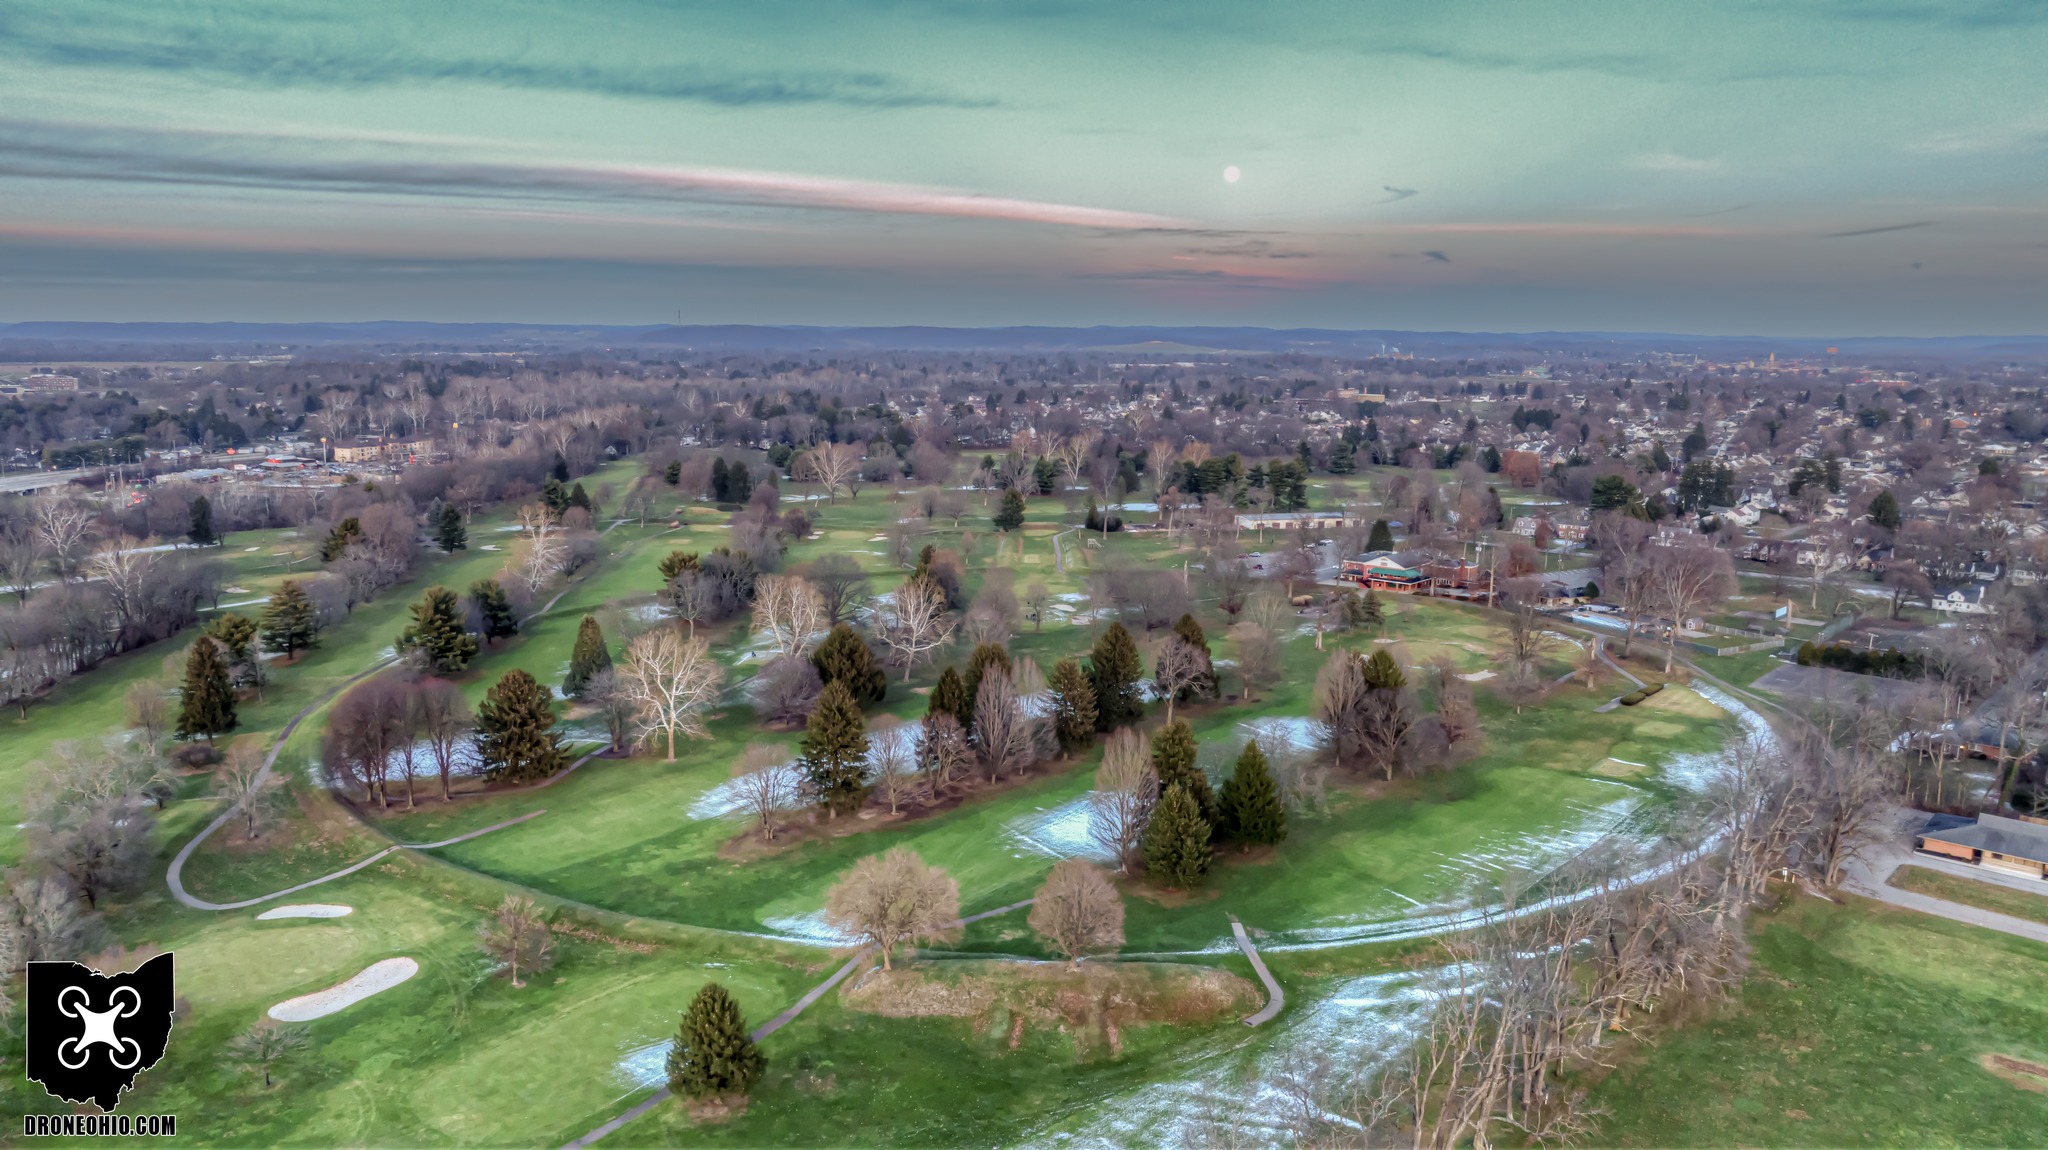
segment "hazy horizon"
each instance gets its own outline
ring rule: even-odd
[[[0,11],[0,58],[14,79],[0,131],[0,321],[676,323],[829,326],[1242,326],[1480,332],[1621,332],[1794,338],[2048,334],[2048,118],[2043,117],[2048,10],[2018,3],[1641,7],[1304,3],[1256,11],[1237,6],[901,3],[658,6],[625,1],[507,6],[306,3],[283,11],[238,0],[145,7],[88,0],[58,8]]]

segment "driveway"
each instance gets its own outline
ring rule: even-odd
[[[2048,882],[2036,882],[1917,854],[1911,848],[1911,832],[1925,821],[1923,812],[1901,812],[1895,825],[1899,833],[1885,843],[1866,852],[1867,857],[1852,861],[1845,869],[1843,887],[1853,893],[1899,907],[2048,944],[2048,925],[1891,887],[1884,881],[1898,865],[1911,865],[1957,875],[1991,885],[2012,887],[2048,897]]]

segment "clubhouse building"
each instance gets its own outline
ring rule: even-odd
[[[1914,846],[1919,851],[2033,879],[2048,879],[2048,823],[1982,813],[1973,820],[1936,815],[1915,835]]]

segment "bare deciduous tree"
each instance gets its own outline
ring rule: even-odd
[[[479,942],[482,949],[505,969],[513,987],[521,988],[526,985],[521,976],[522,969],[529,973],[545,970],[554,960],[552,937],[546,917],[528,897],[508,894],[499,906],[479,929]]]
[[[942,711],[926,716],[919,727],[917,749],[919,767],[925,776],[928,795],[933,800],[960,778],[972,758],[972,752],[965,732],[955,717]]]
[[[1725,594],[1733,584],[1732,566],[1726,553],[1706,542],[1657,548],[1651,562],[1651,579],[1658,609],[1668,617],[1670,625],[1664,671],[1669,674],[1675,659],[1676,643],[1685,620]]]
[[[1045,747],[1040,732],[1041,722],[1025,713],[1011,674],[998,664],[991,664],[979,683],[973,707],[974,723],[972,737],[976,753],[993,784],[1006,775],[1023,771],[1042,757]]]
[[[753,817],[765,839],[773,840],[781,814],[802,805],[801,772],[792,764],[786,749],[766,744],[749,744],[736,770],[733,787],[741,807]]]
[[[1115,887],[1101,870],[1081,859],[1067,858],[1054,866],[1035,895],[1027,923],[1068,959],[1070,968],[1077,968],[1083,954],[1115,950],[1124,943],[1124,907]]]
[[[675,741],[679,734],[687,738],[708,738],[702,715],[717,701],[725,670],[710,654],[708,643],[700,638],[685,638],[666,626],[637,637],[629,646],[617,675],[637,704],[643,737],[651,739],[658,735],[665,737],[668,761],[675,761]]]
[[[1160,646],[1155,657],[1153,682],[1155,694],[1166,702],[1166,722],[1172,723],[1176,699],[1183,691],[1208,681],[1209,660],[1205,652],[1179,635],[1175,634],[1166,638]]]
[[[827,607],[821,595],[809,582],[800,576],[765,574],[756,578],[753,608],[753,629],[756,634],[766,636],[775,652],[787,656],[799,655],[808,638],[829,626]]]
[[[264,752],[253,746],[240,744],[231,748],[213,776],[213,789],[241,819],[247,840],[255,840],[276,817],[275,800],[284,780],[267,770]]]
[[[803,455],[803,467],[798,476],[813,478],[825,487],[828,502],[836,502],[836,494],[858,475],[863,452],[855,445],[838,443],[823,443]]]
[[[1117,862],[1120,872],[1129,872],[1138,859],[1142,836],[1158,797],[1158,780],[1151,763],[1145,738],[1127,727],[1110,734],[1090,797],[1090,836],[1097,846]]]
[[[880,716],[868,727],[869,761],[873,769],[872,785],[874,792],[886,801],[891,815],[898,813],[900,803],[907,795],[917,768],[917,744],[916,727],[891,716]]]
[[[941,868],[930,866],[905,846],[893,847],[887,853],[860,858],[826,893],[825,920],[840,932],[880,950],[885,970],[890,969],[894,947],[909,941],[937,941],[951,936],[958,929],[959,903],[958,883]]]
[[[929,578],[913,576],[901,585],[882,609],[880,638],[897,656],[904,668],[903,682],[908,682],[914,668],[950,637],[954,622],[947,608],[945,591]]]

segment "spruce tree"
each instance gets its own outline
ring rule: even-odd
[[[926,716],[943,713],[950,715],[959,722],[964,731],[971,720],[972,700],[957,669],[949,665],[942,671],[929,699]]]
[[[1881,490],[1871,500],[1868,506],[1867,517],[1870,522],[1891,531],[1898,531],[1902,521],[1901,511],[1896,496],[1888,489]]]
[[[747,1094],[762,1074],[765,1061],[752,1041],[737,1003],[721,983],[710,982],[697,992],[683,1018],[666,1060],[669,1090],[682,1097],[700,1098]]]
[[[673,583],[677,576],[686,571],[701,571],[701,558],[698,553],[675,550],[670,552],[659,561],[658,566],[662,587],[666,588]]]
[[[1367,552],[1382,551],[1391,552],[1394,548],[1394,541],[1387,519],[1379,518],[1373,523],[1367,545]]]
[[[1185,613],[1173,627],[1175,634],[1201,653],[1202,673],[1200,678],[1181,690],[1176,701],[1184,703],[1194,699],[1210,697],[1217,693],[1217,684],[1211,652],[1203,629],[1191,613]]]
[[[1221,787],[1220,802],[1226,836],[1247,845],[1273,845],[1283,840],[1286,833],[1284,809],[1265,755],[1255,739],[1248,742],[1237,760],[1232,776]]]
[[[320,626],[316,610],[302,585],[297,580],[284,580],[273,594],[259,624],[259,630],[264,648],[290,659],[297,652],[317,645]]]
[[[680,460],[671,460],[664,469],[662,474],[665,484],[672,487],[678,486],[681,478],[682,464]]]
[[[1071,755],[1091,745],[1095,737],[1097,721],[1097,708],[1093,688],[1077,660],[1069,658],[1055,664],[1048,682],[1052,699],[1055,734],[1063,754]]]
[[[710,475],[710,494],[715,503],[726,503],[731,502],[729,495],[730,482],[728,468],[725,460],[721,457],[714,460]]]
[[[320,554],[323,563],[331,562],[340,557],[350,542],[362,538],[363,534],[359,519],[352,516],[343,519],[332,528],[327,538],[323,542]]]
[[[1143,675],[1142,662],[1134,639],[1122,623],[1112,623],[1096,641],[1090,653],[1089,672],[1097,707],[1097,729],[1103,731],[1113,730],[1136,722],[1143,717],[1143,704],[1138,685]]]
[[[190,521],[188,533],[188,538],[194,545],[203,546],[215,545],[220,542],[213,527],[211,503],[204,495],[193,498],[189,506]]]
[[[1014,487],[1005,490],[999,509],[993,518],[993,525],[999,531],[1007,533],[1021,529],[1024,525],[1026,509],[1022,494]]]
[[[1206,873],[1211,857],[1211,828],[1201,817],[1196,800],[1181,786],[1165,787],[1147,825],[1140,844],[1148,876],[1157,885],[1169,888],[1186,889],[1198,884]]]
[[[728,465],[727,478],[727,493],[730,502],[744,504],[750,499],[754,486],[752,477],[746,463],[739,461],[735,461]]]
[[[416,653],[431,673],[441,675],[461,673],[478,652],[477,639],[466,631],[457,595],[445,587],[435,586],[427,589],[419,600],[410,606],[411,622],[398,637],[395,649],[404,654]]]
[[[230,664],[245,662],[251,658],[251,651],[257,632],[257,625],[246,617],[227,611],[208,620],[201,633],[220,643]]]
[[[543,481],[540,498],[549,510],[558,516],[565,510],[568,504],[568,492],[561,481],[551,476]]]
[[[1367,588],[1363,594],[1360,613],[1360,622],[1365,625],[1385,627],[1386,617],[1382,601],[1373,589]]]
[[[1221,815],[1217,800],[1206,774],[1197,764],[1198,747],[1189,724],[1184,719],[1177,719],[1156,731],[1151,740],[1151,755],[1155,774],[1162,790],[1170,786],[1181,786],[1195,800],[1200,816],[1213,828],[1221,825]]]
[[[529,672],[514,668],[489,689],[477,711],[477,751],[489,776],[520,784],[546,778],[562,767],[567,758],[554,729],[554,717],[549,694]]]
[[[592,677],[612,667],[613,663],[598,621],[594,615],[586,613],[580,623],[563,689],[564,696],[580,697]]]
[[[193,646],[188,656],[176,733],[181,740],[204,736],[211,743],[215,735],[232,730],[237,725],[236,702],[227,662],[220,644],[211,638],[201,637]]]
[[[887,675],[870,647],[851,626],[841,623],[834,626],[812,655],[811,660],[822,683],[843,682],[858,704],[866,707],[882,702],[886,696]]]
[[[1406,686],[1405,674],[1385,648],[1377,649],[1363,663],[1363,677],[1367,688],[1378,690],[1399,690]]]
[[[977,645],[971,653],[963,677],[963,688],[970,717],[974,701],[978,698],[979,686],[989,667],[997,665],[1006,673],[1012,673],[1014,669],[1010,655],[1000,643],[982,643]],[[971,722],[963,718],[963,726],[971,727]]]
[[[799,762],[806,776],[810,790],[831,815],[856,810],[866,797],[866,759],[869,742],[861,712],[844,682],[827,683],[809,717]]]
[[[496,640],[516,635],[519,629],[519,620],[502,585],[494,579],[483,579],[472,585],[469,596],[480,617],[481,633],[486,640]]]
[[[570,507],[578,507],[595,515],[595,508],[591,499],[581,482],[577,481],[571,487],[568,494],[566,505]]]
[[[444,553],[467,549],[467,533],[460,510],[455,505],[444,503],[438,518],[436,534],[436,543]]]

